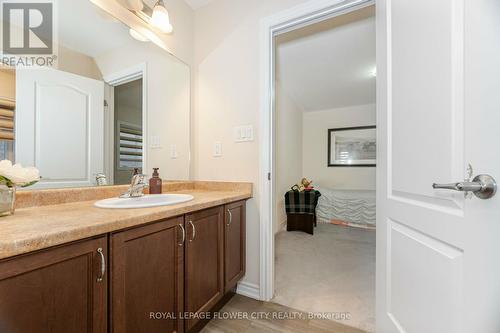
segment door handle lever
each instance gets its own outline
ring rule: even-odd
[[[459,183],[442,184],[438,184],[434,183],[433,186],[434,189],[446,189],[459,191],[470,192],[474,192],[479,191],[481,190],[483,186],[481,183],[471,182],[457,182]]]
[[[434,189],[445,189],[458,191],[465,192],[473,192],[475,196],[481,199],[488,199],[493,197],[496,193],[497,188],[497,184],[494,178],[488,175],[479,175],[474,178],[472,182],[464,181],[466,182],[461,182],[445,184],[437,184],[435,183],[432,185]]]

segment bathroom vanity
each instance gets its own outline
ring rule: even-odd
[[[251,184],[182,182],[164,185],[164,190],[193,195],[193,201],[176,205],[143,209],[109,210],[93,207],[95,200],[70,202],[53,205],[36,206],[19,209],[15,215],[0,220],[0,331],[12,333],[23,332],[198,332],[210,318],[210,312],[218,310],[234,294],[238,281],[245,275],[245,201],[252,196]],[[116,186],[103,189],[99,189],[33,191],[32,198],[20,198],[20,203],[40,202],[39,197],[45,195],[71,200],[72,195],[88,198],[93,190],[98,199],[123,188]]]
[[[238,281],[245,275],[245,201],[252,196],[252,184],[190,181],[192,169],[191,114],[191,64],[173,55],[166,41],[170,41],[169,30],[161,31],[151,17],[155,9],[167,11],[140,0],[131,9],[129,1],[98,0],[58,1],[56,16],[48,8],[46,13],[60,34],[53,35],[53,65],[42,67],[1,67],[0,107],[4,124],[0,130],[0,159],[38,169],[41,179],[27,191],[18,191],[16,200],[13,189],[0,186],[0,213],[11,214],[13,206],[17,209],[14,215],[0,218],[0,333],[198,332],[210,318],[208,312],[215,311],[234,294]],[[159,186],[165,195],[161,197],[142,197],[142,202],[135,201],[143,192],[153,169],[156,182],[152,192],[159,193]],[[163,180],[181,179],[186,181],[160,181],[157,171]],[[179,27],[179,35],[190,33]]]

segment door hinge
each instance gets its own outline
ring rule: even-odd
[[[271,178],[271,173],[268,173],[268,179],[270,182]]]

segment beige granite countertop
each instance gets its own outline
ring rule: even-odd
[[[194,195],[194,200],[189,202],[176,205],[160,207],[139,209],[102,209],[94,207],[95,200],[40,206],[18,209],[13,216],[0,218],[0,259],[6,258],[51,247],[124,229],[163,219],[179,216],[188,213],[236,201],[252,198],[252,184],[238,183],[226,183],[230,186],[220,185],[225,183],[213,183],[213,186],[206,182],[200,183],[198,185],[186,187],[186,189],[176,189],[167,193],[182,193]]]

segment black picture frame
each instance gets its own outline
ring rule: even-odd
[[[349,127],[342,128],[328,129],[328,150],[327,154],[328,158],[327,163],[328,163],[328,167],[376,167],[376,161],[375,163],[365,164],[348,164],[336,163],[332,163],[332,133],[337,132],[345,131],[362,130],[367,130],[376,129],[375,125],[371,126],[367,126]]]

